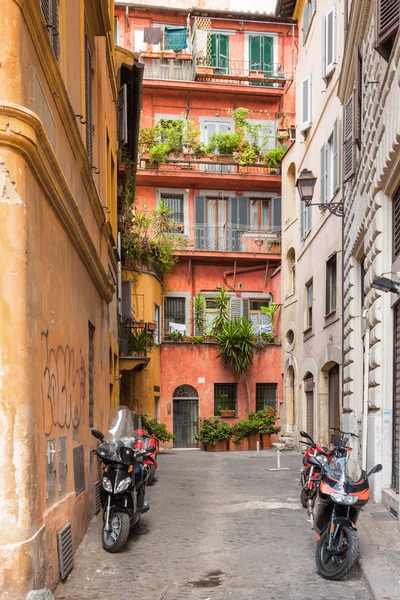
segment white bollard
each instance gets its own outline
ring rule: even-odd
[[[280,467],[280,451],[281,450],[277,449],[277,468],[279,471]]]
[[[260,447],[260,443],[258,440],[256,443],[257,456],[259,456]]]

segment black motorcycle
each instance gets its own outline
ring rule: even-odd
[[[370,497],[369,478],[372,474],[382,470],[382,465],[378,464],[367,474],[357,463],[349,458],[348,456],[334,456],[328,464],[323,467],[319,461],[313,456],[309,456],[309,463],[321,468],[320,480],[313,509],[313,517],[315,536],[317,540],[316,557],[317,568],[322,577],[331,580],[337,580],[343,578],[350,570],[357,558],[358,552],[358,537],[356,525],[361,508],[366,505]]]
[[[99,430],[91,429],[91,434],[101,442],[95,452],[105,466],[102,476],[100,492],[103,511],[102,543],[105,550],[114,553],[119,551],[127,540],[131,527],[138,525],[142,514],[148,511],[150,507],[145,500],[146,476],[143,464],[143,457],[154,452],[155,448],[150,447],[142,451],[136,451],[134,447],[136,440],[136,432],[135,415],[128,408],[121,408],[113,421],[106,438]]]

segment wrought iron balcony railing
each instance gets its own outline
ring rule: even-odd
[[[166,171],[173,172],[180,171],[201,173],[244,174],[260,175],[277,176],[281,175],[281,167],[271,167],[264,163],[256,163],[252,165],[246,165],[240,166],[239,159],[231,158],[227,158],[216,156],[215,160],[204,158],[195,159],[189,158],[167,158],[165,163],[152,163],[149,157],[142,155],[139,161],[139,169],[155,169],[159,171]]]
[[[227,224],[222,226],[202,225],[196,224],[194,228],[194,241],[193,250],[200,251],[235,252],[264,253],[281,254],[281,227],[273,227],[258,229],[251,229]]]

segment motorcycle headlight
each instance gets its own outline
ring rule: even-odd
[[[328,464],[328,460],[327,456],[323,454],[317,453],[315,457],[321,464],[322,465],[324,466]]]
[[[337,503],[350,505],[355,504],[359,500],[358,496],[344,494],[338,493],[331,493],[331,498]]]
[[[119,493],[125,491],[129,486],[131,482],[131,478],[129,477],[125,478],[118,484],[118,485],[115,491],[115,493]]]
[[[102,484],[104,489],[108,492],[112,493],[112,491],[113,491],[111,482],[108,478],[104,476],[102,479]]]

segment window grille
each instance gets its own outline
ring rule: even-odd
[[[277,383],[256,383],[256,411],[260,410],[268,406],[272,407],[276,414],[277,396]]]
[[[220,409],[227,410],[237,410],[237,383],[214,383],[214,414],[218,415]]]

